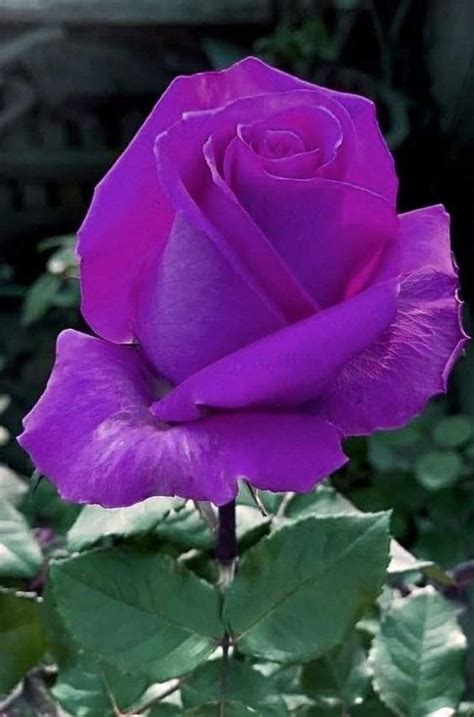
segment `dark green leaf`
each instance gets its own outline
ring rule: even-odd
[[[24,517],[9,503],[0,503],[0,576],[22,578],[34,577],[40,569],[43,559],[40,548]]]
[[[454,416],[447,416],[440,420],[434,429],[434,438],[437,444],[442,448],[457,448],[466,444],[472,435],[473,429],[472,421],[468,418],[460,415]]]
[[[73,637],[83,648],[116,667],[119,671],[139,673],[154,681],[163,681],[188,672],[203,662],[213,651],[222,633],[219,615],[219,596],[214,588],[165,555],[147,555],[126,550],[107,550],[85,554],[53,564],[51,569],[53,590],[58,609]]]
[[[250,550],[243,559],[237,575],[228,592],[224,606],[225,617],[241,651],[275,661],[306,661],[322,655],[340,643],[349,629],[376,597],[381,586],[388,559],[388,514],[362,515],[353,514],[344,516],[310,517],[301,521],[285,524]]]
[[[203,47],[213,69],[221,70],[226,68],[244,57],[248,54],[245,46],[241,46],[230,42],[212,37],[205,37],[202,41]]]
[[[61,285],[61,281],[59,277],[49,273],[45,273],[40,276],[30,288],[27,294],[22,313],[22,323],[27,326],[37,321],[45,315],[54,302],[54,299]]]
[[[129,710],[139,699],[147,687],[147,683],[143,678],[138,680],[136,674],[132,677],[120,673],[107,666],[102,666],[90,656],[78,656],[74,664],[60,670],[58,678],[52,690],[54,696],[67,712],[76,717],[117,717],[117,706],[121,713]]]
[[[274,690],[274,683],[259,672],[241,661],[233,659],[229,661],[226,683],[226,701],[242,702],[246,706],[255,709],[258,713],[276,717],[286,715],[287,711],[283,700]],[[218,700],[222,667],[222,660],[212,660],[199,668],[185,681],[181,692],[184,707],[190,708],[211,701]]]
[[[424,486],[427,490],[434,491],[440,490],[451,486],[457,482],[461,475],[463,467],[461,458],[458,454],[452,451],[431,451],[417,458],[415,466],[415,475],[420,484]]]
[[[407,471],[411,470],[416,457],[420,450],[420,446],[424,445],[423,430],[417,425],[410,424],[404,428],[397,431],[385,432],[378,432],[372,435],[368,440],[368,455],[370,463],[379,470],[384,471],[391,471],[400,470]]]
[[[219,714],[219,702],[210,702],[206,704],[186,710],[182,713],[183,717],[217,717]],[[257,712],[257,711],[238,702],[226,702],[225,709],[225,717],[250,717],[255,716],[262,717],[262,713]]]
[[[322,658],[312,662],[304,667],[302,678],[302,684],[306,694],[318,703],[328,706],[339,706],[347,709],[362,702],[369,688],[371,673],[369,669],[366,654],[357,635],[353,635],[338,648]]]
[[[460,699],[463,689],[465,638],[457,623],[454,607],[432,588],[428,587],[413,593],[410,597],[396,600],[382,622],[379,634],[375,638],[371,654],[376,689],[383,701],[400,717],[428,717],[435,714],[452,714]]]
[[[59,496],[54,486],[48,479],[40,476],[40,482],[33,481],[29,492],[22,507],[22,511],[27,515],[32,522],[46,523],[51,528],[61,534],[67,532],[77,517],[81,509],[80,506],[62,500]]]
[[[0,594],[0,694],[9,692],[23,677],[26,673],[40,661],[45,648],[44,634],[41,622],[40,607],[39,603],[34,599],[18,596],[12,593],[5,592]]]

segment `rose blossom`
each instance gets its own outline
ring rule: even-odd
[[[223,504],[234,497],[239,476],[261,489],[305,491],[345,462],[340,438],[400,426],[422,410],[429,397],[445,389],[447,376],[464,343],[456,295],[457,281],[450,254],[448,216],[440,205],[396,216],[397,180],[391,156],[380,133],[372,103],[364,98],[317,87],[249,58],[222,72],[209,72],[175,79],[129,146],[98,187],[79,236],[83,314],[101,339],[68,330],[59,336],[56,364],[44,395],[26,419],[20,443],[66,499],[119,507],[156,495],[175,495]]]

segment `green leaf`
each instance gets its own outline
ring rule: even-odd
[[[451,486],[457,482],[461,475],[463,467],[462,461],[459,455],[452,451],[431,451],[417,458],[415,466],[415,475],[419,483],[425,487],[428,491],[437,491]]]
[[[113,717],[117,715],[116,706],[121,713],[129,711],[139,699],[147,687],[147,682],[143,678],[138,680],[136,675],[132,677],[120,673],[107,666],[102,666],[90,656],[78,656],[74,664],[60,671],[52,691],[53,695],[67,712],[76,717]]]
[[[366,653],[357,635],[353,635],[338,648],[322,658],[305,665],[302,676],[302,685],[307,695],[324,706],[349,708],[362,702],[369,689],[371,673],[368,665]]]
[[[23,307],[21,320],[24,325],[28,326],[37,321],[45,315],[54,302],[54,299],[61,286],[61,281],[59,277],[49,273],[44,273],[30,286]]]
[[[69,503],[61,499],[56,489],[52,483],[44,477],[40,476],[40,482],[35,484],[30,491],[22,507],[22,512],[25,513],[32,523],[37,523],[46,524],[55,531],[62,534],[67,532],[77,517],[81,509],[79,505]]]
[[[434,429],[434,438],[439,447],[444,448],[458,448],[466,444],[472,436],[473,430],[472,421],[467,417],[459,415],[455,416],[454,415],[445,417],[438,422]]]
[[[42,656],[45,648],[44,635],[41,620],[39,603],[33,599],[19,596],[13,593],[3,592],[0,597],[0,694],[5,694],[12,690],[28,671],[38,663]]]
[[[382,583],[388,559],[389,538],[388,531],[389,515],[379,514],[313,517],[283,525],[272,534],[260,542],[245,555],[238,572],[226,596],[224,607],[224,615],[240,651],[275,661],[307,661],[325,653],[341,642],[349,629],[376,598]]]
[[[463,692],[464,682],[463,676],[464,668],[465,638],[458,625],[454,607],[431,587],[415,591],[410,597],[396,600],[382,622],[379,634],[375,638],[371,653],[371,660],[374,671],[374,685],[382,700],[400,717],[427,717],[437,714],[453,714]]]
[[[259,672],[241,661],[233,659],[229,661],[226,683],[226,701],[242,702],[245,706],[255,709],[257,713],[275,717],[287,715],[287,710],[282,698],[274,690],[274,683]],[[211,660],[199,668],[184,682],[181,692],[184,707],[189,708],[218,699],[219,694],[222,666],[222,660]]]
[[[377,469],[381,471],[394,471],[398,470],[409,471],[412,469],[415,459],[420,450],[420,446],[424,445],[424,439],[423,432],[419,425],[411,424],[404,428],[396,431],[386,432],[377,432],[368,439],[368,457],[371,464]]]
[[[317,516],[335,515],[359,513],[361,512],[346,498],[331,487],[326,485],[320,485],[314,491],[304,494],[297,494],[292,497],[288,503],[284,513],[285,517],[293,519],[301,519],[312,515]]]
[[[442,585],[448,586],[454,584],[452,578],[440,567],[430,560],[418,559],[403,547],[398,541],[392,540],[390,549],[391,559],[387,571],[390,574],[401,574],[419,571],[423,572],[427,577]]]
[[[163,701],[162,703],[152,706],[150,710],[147,710],[146,717],[182,717],[183,711],[181,707],[177,705],[168,703]]]
[[[31,578],[37,574],[41,566],[43,559],[40,548],[23,516],[9,503],[0,503],[0,576],[16,578]]]
[[[103,541],[114,539],[125,539],[147,534],[153,534],[176,545],[184,550],[192,549],[209,550],[214,547],[215,537],[190,500],[185,504],[181,501],[165,498],[151,498],[142,502],[126,508],[108,509],[95,505],[85,506],[67,536],[68,546],[71,551],[78,552],[91,547]],[[239,542],[250,542],[259,537],[269,523],[269,518],[264,516],[255,508],[245,505],[237,505],[237,535]]]
[[[22,501],[28,489],[26,483],[13,471],[8,467],[6,465],[0,464],[0,503],[8,502],[16,506],[18,506]]]
[[[173,501],[165,498],[151,498],[126,508],[107,509],[96,505],[88,505],[84,507],[67,535],[68,548],[73,551],[81,551],[94,545],[101,540],[115,538],[126,538],[147,533],[156,528],[157,524],[169,514],[173,506]]]
[[[219,612],[219,598],[216,589],[167,556],[143,554],[129,550],[102,550],[54,563],[51,568],[53,591],[59,612],[76,641],[85,649],[114,666],[120,671],[141,674],[154,681],[162,681],[187,673],[206,660],[213,651],[222,634]]]
[[[225,707],[225,717],[249,717],[256,716],[261,717],[263,714],[239,702],[226,702]],[[216,717],[219,713],[219,702],[210,702],[203,705],[186,710],[182,713],[183,717]]]

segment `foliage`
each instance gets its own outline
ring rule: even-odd
[[[218,714],[222,674],[227,670],[225,715],[335,715],[408,714],[399,699],[414,700],[410,715],[427,716],[432,708],[451,710],[461,701],[465,638],[457,621],[458,606],[446,597],[454,586],[451,577],[439,569],[430,575],[431,561],[417,559],[393,540],[389,551],[388,513],[363,512],[327,483],[308,495],[287,495],[277,501],[263,492],[259,499],[273,510],[265,517],[260,514],[244,486],[239,497],[239,511],[254,511],[260,517],[259,530],[252,526],[241,546],[242,559],[231,587],[225,591],[216,583],[212,540],[192,537],[211,534],[201,511],[191,503],[156,498],[120,511],[84,506],[74,520],[58,520],[59,498],[56,502],[54,539],[41,543],[47,566],[47,589],[44,584],[45,575],[19,575],[13,562],[0,603],[0,627],[16,647],[12,654],[0,649],[1,688],[5,694],[26,674],[42,675],[51,698],[72,716],[97,717],[120,714],[167,715]],[[337,483],[347,483],[353,496],[361,498],[352,470],[371,471],[366,462],[383,440],[378,436],[365,455],[353,458],[354,467],[337,476]],[[21,530],[36,521],[30,494],[20,502],[13,492],[16,508],[8,503],[8,511],[25,511]],[[444,417],[422,419],[428,442],[439,440],[437,427]],[[220,646],[226,633],[232,636],[231,658],[225,664]],[[405,442],[391,434],[383,438],[391,448]],[[167,521],[185,510],[184,528],[173,522]],[[400,689],[411,678],[417,697],[412,699],[408,688]],[[45,674],[51,663],[58,672],[52,681]],[[25,589],[33,590],[39,597],[21,597]],[[24,540],[27,547],[34,539],[32,534]],[[468,438],[458,448],[467,451]],[[392,460],[400,461],[396,449]]]

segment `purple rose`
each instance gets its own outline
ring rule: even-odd
[[[55,482],[65,499],[114,506],[128,505],[153,495],[176,495],[223,504],[235,496],[237,479],[243,476],[261,489],[305,491],[345,461],[340,438],[400,426],[421,411],[429,397],[445,389],[447,376],[466,339],[460,326],[456,275],[450,255],[448,216],[440,205],[396,216],[397,180],[392,159],[379,130],[373,104],[364,98],[317,87],[248,58],[227,70],[177,78],[163,96],[133,141],[98,187],[79,238],[84,316],[101,339],[66,330],[59,338],[56,364],[46,391],[27,419],[20,441],[39,468]]]

